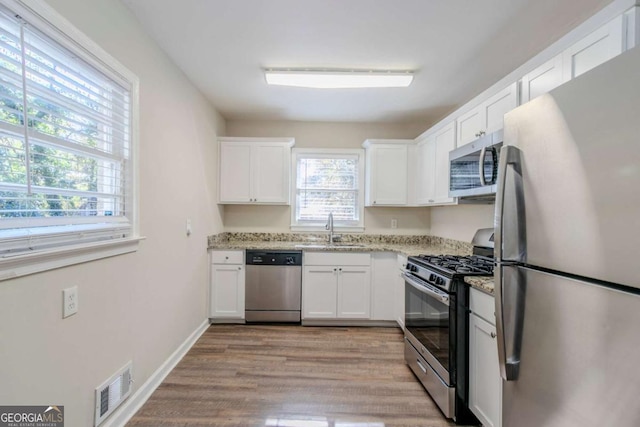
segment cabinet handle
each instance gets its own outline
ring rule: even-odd
[[[434,200],[433,199],[429,199],[428,202],[430,203],[434,203]]]
[[[334,268],[333,271],[336,272],[337,270],[337,268]]]
[[[342,268],[337,269],[341,272],[342,270]]]
[[[241,270],[243,268],[239,267],[238,266],[238,270]]]
[[[491,332],[490,334],[491,338],[496,338],[497,334],[495,332]]]
[[[225,256],[225,259],[227,260],[230,258],[227,256]]]

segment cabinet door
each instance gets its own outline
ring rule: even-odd
[[[562,55],[558,55],[550,60],[523,76],[522,81],[521,103],[525,103],[539,96],[548,92],[564,83],[562,59]]]
[[[407,260],[405,256],[399,254],[397,257],[397,268],[396,277],[394,285],[394,312],[395,318],[399,326],[404,330],[405,295],[405,282],[402,273],[405,271]]]
[[[219,203],[249,203],[252,197],[251,192],[251,148],[250,144],[220,142],[219,155],[219,163],[220,167],[219,178]]]
[[[210,317],[215,318],[225,318],[244,319],[245,284],[244,269],[242,265],[221,265],[213,264],[212,267],[210,297]]]
[[[370,267],[338,267],[337,318],[366,319],[370,318],[370,309],[371,305],[370,292],[371,283],[370,276]]]
[[[408,157],[408,148],[406,144],[390,145],[392,144],[382,144],[370,147],[369,166],[371,168],[369,177],[370,193],[370,199],[367,205],[380,206],[399,206],[408,204],[408,184],[407,179]]]
[[[563,52],[563,70],[565,74],[565,81],[572,79],[607,61],[621,53],[624,41],[623,32],[623,16],[619,16],[597,30],[587,36]]]
[[[393,303],[395,297],[395,293],[397,272],[397,254],[390,252],[372,253],[371,295],[371,314],[370,318],[373,320],[384,320],[393,321],[396,319],[395,312],[395,307]]]
[[[316,266],[304,267],[303,288],[303,318],[307,319],[312,318],[335,318],[337,313],[337,285],[338,275],[336,267]]]
[[[518,104],[517,87],[517,83],[514,83],[494,95],[482,104],[482,111],[481,115],[483,118],[483,130],[488,134],[504,128],[504,115],[508,112],[516,108]]]
[[[481,105],[459,117],[457,120],[457,147],[471,142],[478,138],[479,131],[485,131],[484,124],[485,121],[482,113],[483,109]]]
[[[416,191],[417,195],[416,200],[418,205],[426,205],[434,202],[435,186],[435,174],[434,170],[435,166],[435,160],[436,154],[434,137],[431,137],[426,140],[418,144],[416,152],[418,165],[416,173],[418,182]]]
[[[501,386],[502,382],[499,370],[495,327],[475,315],[471,315],[469,321],[470,325],[469,338],[469,398],[470,408],[484,426],[489,427],[497,427],[501,425],[501,403],[502,395]]]
[[[253,158],[252,178],[253,190],[253,198],[255,203],[276,203],[289,204],[290,147],[280,144],[259,144],[254,147],[252,152]]]
[[[449,152],[455,148],[456,141],[455,138],[455,124],[452,123],[440,131],[436,134],[434,143],[435,149],[435,166],[433,174],[434,187],[432,199],[437,203],[452,203],[455,199],[449,197]]]

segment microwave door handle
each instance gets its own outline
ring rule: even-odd
[[[493,166],[491,182],[490,184],[492,185],[496,184],[497,180],[498,169],[497,165],[498,163],[498,153],[496,148],[492,147],[490,148],[493,161]]]
[[[486,146],[481,149],[479,160],[479,172],[480,182],[481,186],[485,186],[487,185],[484,172],[484,165],[486,154]]]

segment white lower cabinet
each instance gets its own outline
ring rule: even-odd
[[[398,253],[397,258],[397,263],[396,278],[394,282],[394,318],[403,331],[405,327],[404,323],[405,307],[405,283],[403,273],[405,271],[407,262],[407,257]]]
[[[397,282],[397,255],[393,252],[378,252],[372,253],[371,302],[371,319],[383,321],[396,321],[395,305],[391,302],[395,302],[395,290]]]
[[[243,251],[213,251],[211,255],[212,262],[211,266],[210,285],[210,310],[209,317],[213,319],[227,319],[242,320],[245,316],[245,282],[244,255]]]
[[[303,272],[303,319],[371,319],[371,254],[359,254],[321,253],[312,253],[305,253],[305,266]]]
[[[337,289],[338,285],[336,268],[324,266],[312,266],[304,268],[303,283],[303,318],[337,318]]]
[[[469,405],[471,410],[477,417],[484,427],[501,427],[502,380],[500,375],[496,337],[495,316],[493,306],[494,302],[491,296],[472,288],[470,292],[470,304],[471,314],[469,318]]]

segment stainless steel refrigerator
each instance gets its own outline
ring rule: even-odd
[[[500,155],[495,219],[496,309],[499,357],[503,379],[503,427],[613,427],[640,426],[640,48],[635,48],[505,115],[504,145]]]

